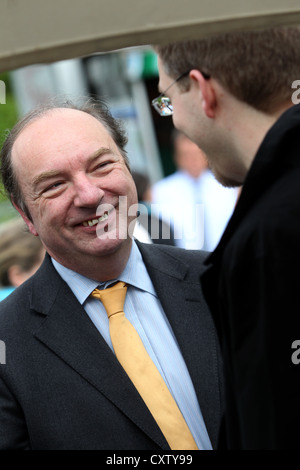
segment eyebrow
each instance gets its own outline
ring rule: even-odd
[[[101,147],[94,152],[88,157],[87,161],[90,162],[99,157],[105,154],[114,154],[113,150],[109,148],[103,147]]]
[[[49,179],[54,178],[60,175],[61,175],[62,171],[58,170],[50,170],[42,173],[33,179],[32,183],[34,190],[40,184],[45,181]],[[101,147],[94,152],[89,156],[87,160],[87,164],[89,164],[101,156],[107,154],[113,154],[114,152],[110,149],[105,147]]]
[[[54,170],[50,170],[42,173],[33,179],[32,184],[34,189],[36,189],[39,184],[51,178],[58,176],[62,172]]]

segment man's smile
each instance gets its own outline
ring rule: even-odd
[[[93,218],[82,223],[83,226],[86,227],[91,227],[96,225],[100,222],[102,222],[108,219],[108,211],[105,211],[103,215],[97,218]]]

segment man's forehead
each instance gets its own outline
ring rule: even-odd
[[[110,134],[102,123],[96,118],[88,113],[80,110],[68,108],[55,108],[47,111],[39,116],[36,117],[23,128],[17,137],[12,148],[12,156],[17,149],[24,148],[27,144],[31,145],[39,142],[46,145],[47,142],[59,142],[60,139],[63,140],[67,137],[64,131],[67,131],[74,134],[75,138],[84,135],[84,131],[90,133],[96,125],[97,131],[100,126],[103,135],[110,137]],[[81,132],[77,132],[79,128]]]
[[[90,146],[115,148],[115,144],[110,134],[101,122],[97,120],[94,116],[79,110],[66,108],[55,108],[35,119],[22,130],[16,139],[12,147],[12,162],[14,166],[18,167],[22,160],[28,166],[29,161],[36,161],[45,155],[50,156],[57,151],[60,153],[76,151],[78,146],[83,152],[86,147],[87,154],[90,154]]]
[[[63,122],[66,126],[69,124],[73,125],[74,122],[80,122],[91,121],[95,123],[99,123],[101,125],[100,121],[90,114],[84,111],[78,109],[68,108],[61,108],[57,107],[52,109],[47,110],[36,116],[28,123],[20,133],[21,136],[22,132],[33,127],[41,127],[46,126],[50,123],[55,125],[59,122]]]

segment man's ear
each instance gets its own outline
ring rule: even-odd
[[[7,272],[8,279],[11,286],[16,287],[20,286],[24,281],[24,273],[19,265],[13,265],[11,266],[10,266]]]
[[[32,221],[31,221],[22,209],[15,203],[13,199],[12,198],[12,203],[15,208],[21,216],[26,224],[30,232],[31,233],[35,236],[38,236],[38,233],[35,228]]]
[[[207,117],[211,118],[215,118],[216,98],[215,91],[212,80],[204,78],[203,74],[197,69],[191,69],[189,76],[193,84],[197,87],[201,93],[202,97],[202,106],[205,113]]]

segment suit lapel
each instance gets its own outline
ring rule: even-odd
[[[33,291],[32,300],[32,309],[45,315],[46,319],[42,323],[39,329],[33,335],[64,361],[68,366],[72,368],[116,406],[125,415],[130,419],[159,446],[163,449],[170,449],[165,439],[143,401],[111,351],[69,288],[59,276],[53,267],[50,259],[47,258],[38,275],[40,282],[36,283],[39,287]]]

